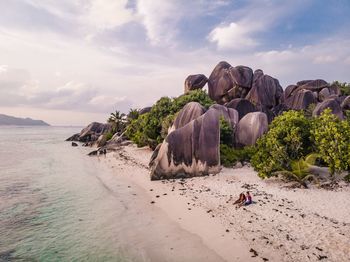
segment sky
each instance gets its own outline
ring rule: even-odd
[[[279,80],[283,88],[302,79],[324,79],[329,82],[336,80],[350,83],[350,0],[217,0],[56,0],[0,0],[0,113],[21,117],[30,117],[43,120],[53,125],[86,125],[93,121],[104,122],[112,111],[128,112],[130,108],[140,108],[151,105],[162,96],[174,97],[183,93],[184,80],[188,75],[202,73],[208,77],[218,61],[228,61],[232,66],[245,65],[254,69],[260,69]]]

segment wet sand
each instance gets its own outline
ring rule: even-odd
[[[139,149],[132,145],[119,148],[116,152],[108,153],[106,157],[99,158],[102,162],[106,162],[108,166],[118,178],[129,181],[131,187],[137,187],[144,201],[147,211],[152,210],[157,214],[163,214],[196,239],[202,243],[189,248],[185,251],[180,249],[175,252],[170,246],[175,243],[164,238],[162,255],[158,258],[164,261],[195,261],[195,256],[210,251],[211,255],[196,261],[215,261],[219,258],[226,261],[350,261],[350,254],[348,244],[350,240],[350,191],[348,186],[332,191],[321,189],[294,189],[286,188],[284,184],[260,179],[251,168],[245,167],[238,169],[223,169],[221,174],[187,179],[158,181],[150,181],[147,165],[152,151],[145,148]],[[239,194],[248,190],[253,194],[254,204],[236,209],[233,205]],[[181,234],[177,236],[190,245],[194,241]],[[163,228],[158,228],[154,235],[162,234]]]

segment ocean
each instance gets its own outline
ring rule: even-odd
[[[92,159],[86,155],[91,149],[81,147],[73,148],[70,143],[63,141],[68,137],[80,131],[80,128],[54,127],[0,127],[0,261],[128,261],[141,260],[142,254],[133,255],[132,241],[125,241],[135,225],[130,222],[130,217],[136,217],[128,207],[129,190],[127,186],[113,178],[113,174],[102,166],[96,159]]]

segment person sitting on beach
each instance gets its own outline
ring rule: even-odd
[[[246,196],[245,205],[249,205],[252,204],[252,196],[251,196],[249,191],[246,192],[247,195]]]
[[[234,206],[235,204],[239,204],[237,205],[239,206],[245,203],[246,199],[245,195],[246,194],[242,193],[239,195],[239,199],[234,202]]]

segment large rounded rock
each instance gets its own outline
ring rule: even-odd
[[[256,143],[257,139],[261,137],[268,129],[268,119],[266,114],[262,112],[253,112],[249,113],[242,118],[237,125],[235,133],[235,140],[236,146],[241,147],[254,145]]]
[[[69,141],[77,141],[85,143],[88,143],[97,141],[100,136],[110,131],[111,131],[112,127],[111,124],[106,124],[95,122],[93,122],[83,129],[81,131],[79,134],[76,134],[66,140]]]
[[[293,91],[296,92],[297,92],[304,89],[307,90],[309,90],[313,92],[315,91],[318,92],[325,88],[329,87],[329,85],[325,80],[319,79],[315,79],[317,80],[307,80],[301,81],[297,83],[298,87],[298,88]]]
[[[310,104],[316,104],[317,102],[317,100],[312,92],[308,90],[300,90],[287,98],[284,102],[284,103],[289,109],[296,110],[304,110],[308,108]]]
[[[318,98],[320,102],[321,102],[327,99],[331,94],[329,88],[326,87],[322,89],[318,94]]]
[[[220,104],[224,104],[228,100],[226,96],[228,91],[233,88],[233,83],[229,72],[230,64],[224,61],[221,61],[214,69],[209,77],[208,82],[208,94],[210,98]]]
[[[229,73],[231,77],[233,84],[249,90],[251,88],[253,79],[253,70],[250,68],[246,66],[235,66],[237,67],[233,67],[229,68]]]
[[[197,102],[190,102],[184,106],[180,111],[177,116],[174,122],[172,129],[173,130],[180,128],[184,126],[193,120],[197,118],[206,112],[206,110],[202,105]]]
[[[239,66],[233,67],[226,62],[222,61],[215,67],[208,80],[208,86],[209,94],[210,98],[220,104],[224,104],[230,101],[235,98],[244,98],[247,94],[251,88],[253,79],[253,72],[251,68],[244,66]]]
[[[335,98],[330,98],[318,104],[317,105],[314,110],[313,112],[313,116],[317,116],[321,114],[325,109],[330,108],[332,113],[333,114],[337,116],[338,118],[343,119],[344,117],[339,101]]]
[[[288,85],[284,91],[284,101],[288,99],[291,95],[294,90],[299,86],[296,85],[289,85],[289,87]]]
[[[278,80],[268,75],[263,74],[263,70],[256,70],[254,73],[252,88],[251,89],[246,97],[246,98],[255,105],[261,108],[264,107],[268,108],[272,108],[279,104],[280,104],[282,97],[283,93],[283,89],[280,85]]]
[[[201,89],[204,87],[208,80],[206,76],[202,74],[198,74],[194,75],[189,75],[186,79],[184,85],[184,93],[187,93],[192,90]]]
[[[243,118],[248,113],[257,111],[257,109],[255,107],[249,100],[240,98],[235,98],[237,99],[234,99],[228,103],[227,102],[226,107],[235,109],[237,110],[239,115],[239,119]]]
[[[168,135],[152,156],[150,164],[151,170],[151,180],[197,176],[206,175],[210,173],[218,173],[220,170],[220,157],[219,153],[220,137],[220,118],[224,117],[234,129],[238,121],[238,112],[233,109],[218,105],[214,105],[204,114],[190,122],[184,126],[175,130]]]
[[[142,108],[139,112],[139,115],[142,115],[147,113],[151,111],[152,107],[146,107]]]
[[[341,106],[342,110],[350,110],[350,96],[348,96],[342,101]]]

